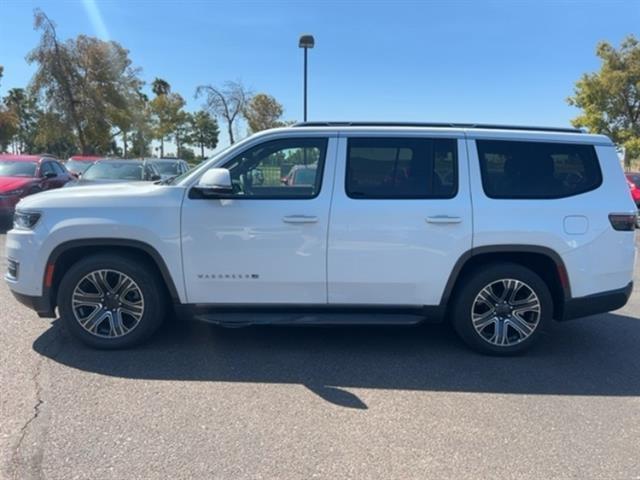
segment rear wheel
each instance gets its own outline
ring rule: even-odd
[[[521,353],[533,345],[551,318],[553,305],[550,292],[543,280],[535,272],[516,264],[503,263],[491,265],[472,273],[461,286],[457,293],[452,311],[454,328],[465,343],[481,353],[497,355],[511,355]]]
[[[58,290],[58,304],[62,320],[72,335],[88,345],[96,348],[113,349],[130,347],[147,339],[159,326],[162,322],[164,310],[163,287],[154,270],[145,263],[137,260],[133,257],[108,254],[100,254],[80,260],[65,273]]]

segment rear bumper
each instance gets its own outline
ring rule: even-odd
[[[627,302],[633,289],[633,282],[630,282],[627,286],[620,289],[609,291],[568,300],[564,306],[564,313],[559,320],[568,320],[607,312],[622,308]]]

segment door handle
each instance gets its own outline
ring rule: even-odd
[[[437,215],[435,216],[430,216],[426,218],[426,223],[437,224],[457,224],[462,222],[462,217],[443,215]]]
[[[300,215],[290,215],[282,218],[285,223],[297,224],[308,223],[318,223],[318,216]]]

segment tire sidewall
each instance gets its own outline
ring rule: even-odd
[[[65,274],[59,286],[57,300],[60,316],[64,325],[73,336],[91,347],[103,349],[116,349],[129,347],[141,343],[154,333],[163,321],[164,304],[161,293],[161,286],[153,270],[146,264],[128,256],[103,254],[86,258],[73,265]],[[104,338],[93,335],[84,329],[75,318],[72,307],[72,295],[77,284],[84,276],[93,271],[103,269],[115,270],[124,273],[136,282],[142,293],[145,303],[145,309],[143,315],[138,324],[132,331],[121,337],[115,338]]]
[[[494,355],[515,355],[523,352],[530,348],[539,338],[550,322],[553,316],[553,301],[549,289],[543,280],[534,272],[517,264],[502,263],[485,267],[473,273],[464,283],[459,290],[455,298],[455,303],[452,314],[452,322],[455,329],[464,342],[480,353]],[[504,347],[493,345],[482,338],[476,331],[472,323],[472,308],[476,297],[484,287],[495,281],[506,278],[519,280],[527,284],[539,298],[541,309],[539,322],[534,332],[526,339],[518,344]]]

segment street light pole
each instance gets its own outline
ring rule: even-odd
[[[313,48],[315,43],[313,35],[302,35],[299,40],[299,47],[304,49],[304,68],[303,101],[304,108],[303,119],[306,123],[307,119],[307,65],[308,49]]]

